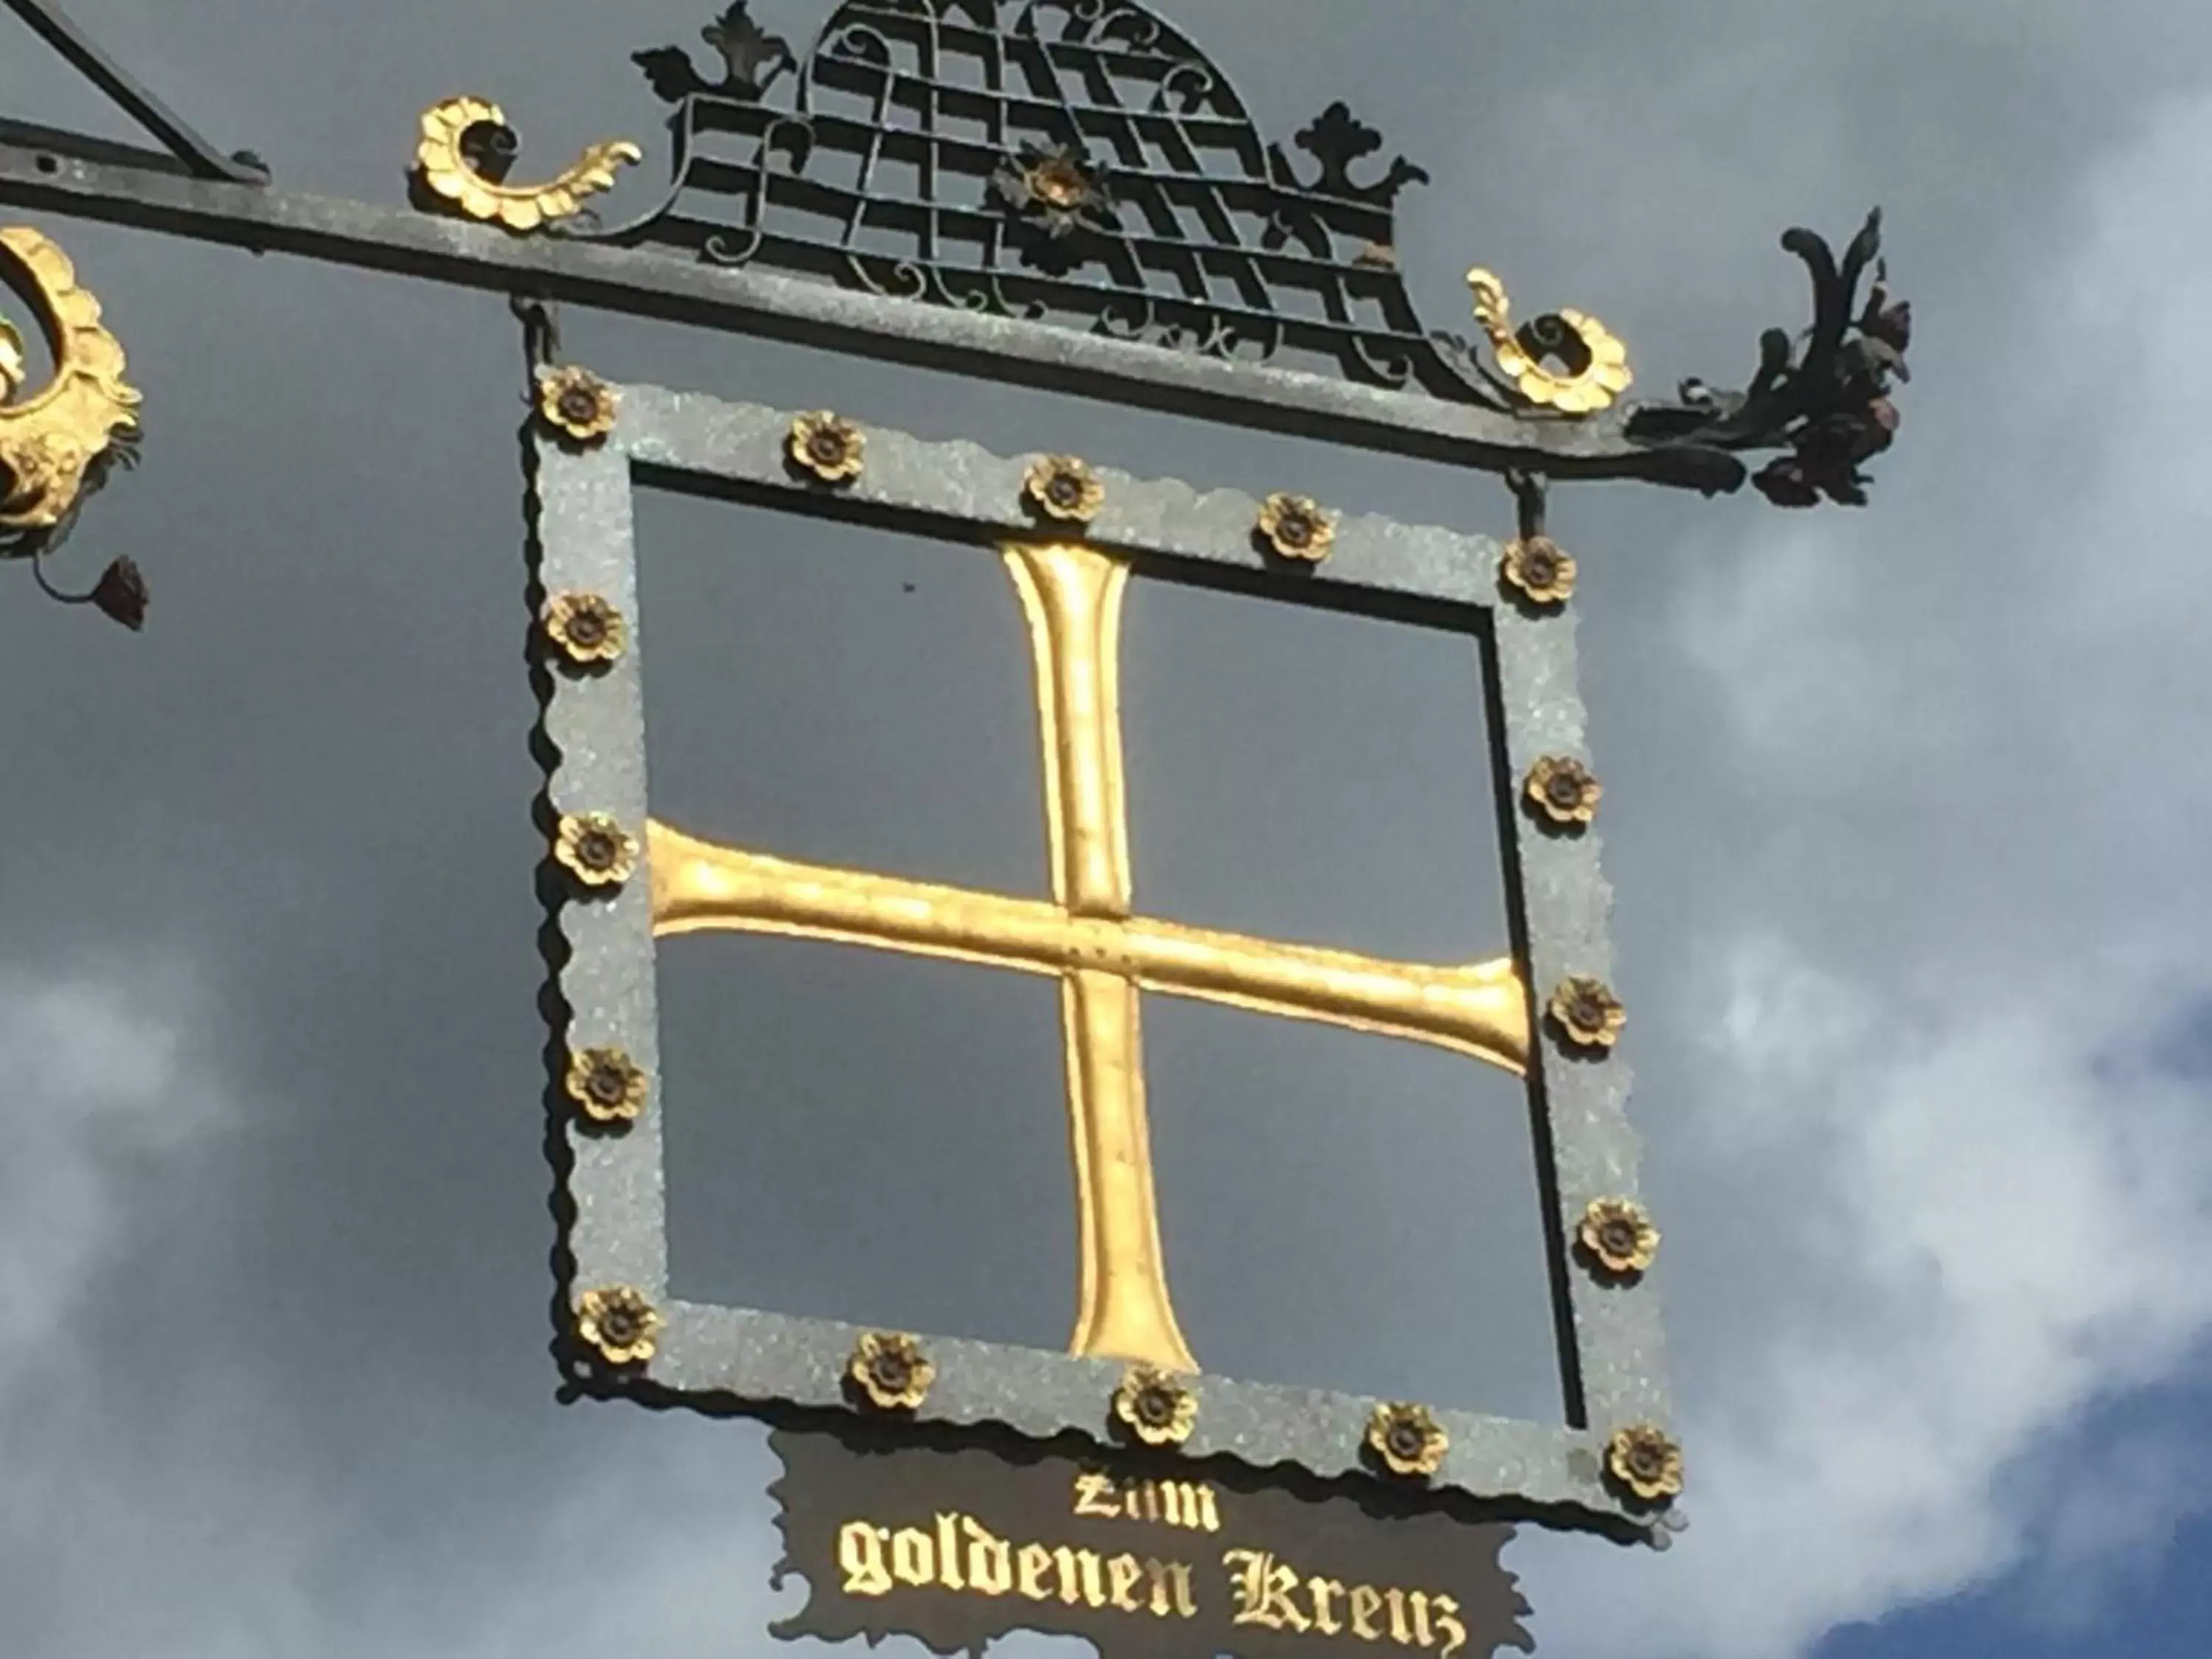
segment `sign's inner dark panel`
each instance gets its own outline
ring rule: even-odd
[[[658,953],[673,1295],[1060,1351],[1071,1338],[1079,1252],[1058,979],[841,943],[721,932],[663,940]],[[1525,1092],[1518,1079],[1459,1053],[1147,991],[1139,1004],[1159,1224],[1176,1314],[1199,1366],[1238,1377],[1431,1401],[1541,1420],[1559,1413]],[[1029,629],[999,554],[641,488],[635,500],[653,814],[687,833],[753,852],[1030,900],[1048,898],[1045,799]],[[1255,939],[1328,945],[1395,962],[1460,964],[1508,953],[1472,639],[1229,595],[1132,578],[1118,655],[1136,913]]]

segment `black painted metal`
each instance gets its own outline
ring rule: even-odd
[[[515,294],[852,352],[945,372],[1022,383],[1119,403],[1490,470],[1517,467],[1562,477],[1632,477],[1717,492],[1739,487],[1745,471],[1734,457],[1699,444],[1638,441],[1613,413],[1581,422],[1525,420],[1492,410],[1270,365],[1237,362],[1012,318],[933,307],[760,269],[725,269],[656,252],[512,234],[500,228],[354,201],[301,195],[75,158],[67,149],[0,145],[0,202],[265,252],[280,252],[476,289]]]
[[[842,0],[802,64],[786,41],[757,27],[739,0],[702,33],[722,63],[711,80],[677,46],[635,55],[673,113],[673,185],[651,212],[611,228],[591,214],[525,235],[401,209],[274,192],[254,157],[223,158],[96,51],[49,0],[4,0],[170,146],[167,154],[0,119],[0,202],[473,287],[757,335],[1177,413],[1464,465],[1557,477],[1632,477],[1719,494],[1745,483],[1744,450],[1787,449],[1757,480],[1779,505],[1864,501],[1863,464],[1892,442],[1910,308],[1888,300],[1873,215],[1839,264],[1820,236],[1793,228],[1782,240],[1814,276],[1816,319],[1800,348],[1780,329],[1762,337],[1759,370],[1741,393],[1685,380],[1675,399],[1570,419],[1527,404],[1463,339],[1422,331],[1397,270],[1392,210],[1401,188],[1427,175],[1401,157],[1364,183],[1352,172],[1382,142],[1338,103],[1297,135],[1313,175],[1261,137],[1229,84],[1187,39],[1131,0]],[[1531,350],[1566,325],[1540,315],[1518,331]],[[1871,264],[1877,277],[1863,313],[1851,316],[1858,280]],[[511,156],[516,135],[487,127],[474,136]]]
[[[979,0],[958,5],[920,0],[844,0],[803,62],[752,21],[741,0],[704,33],[727,67],[711,82],[678,46],[635,54],[657,93],[675,104],[673,187],[657,210],[614,230],[583,226],[583,235],[677,247],[720,264],[763,263],[886,294],[998,315],[1048,320],[1224,358],[1267,362],[1284,351],[1310,353],[1354,380],[1510,409],[1510,389],[1460,343],[1423,330],[1398,272],[1393,210],[1401,190],[1429,176],[1401,156],[1365,183],[1352,172],[1382,140],[1337,102],[1296,136],[1309,168],[1265,141],[1225,76],[1182,33],[1127,0]],[[1056,168],[1066,202],[1034,185],[1039,168]]]
[[[193,176],[248,183],[266,179],[266,169],[247,155],[225,156],[88,38],[54,0],[0,0],[68,62],[167,147],[167,152]]]

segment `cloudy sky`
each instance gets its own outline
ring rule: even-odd
[[[1479,258],[1528,303],[1583,304],[1628,340],[1645,386],[1741,377],[1759,328],[1806,314],[1784,225],[1846,235],[1876,201],[1917,327],[1903,434],[1866,511],[1800,514],[1619,484],[1559,490],[1553,528],[1584,562],[1577,608],[1651,1200],[1668,1235],[1666,1290],[1692,1528],[1665,1557],[1529,1534],[1512,1547],[1547,1652],[1716,1659],[2201,1654],[2210,1643],[2212,994],[2205,563],[2212,13],[2182,0],[1875,0],[1844,9],[1806,0],[1184,0],[1172,8],[1280,137],[1340,95],[1434,174],[1401,215],[1402,255],[1433,326],[1462,325],[1458,273]],[[537,985],[514,333],[500,301],[42,218],[106,301],[149,402],[146,464],[96,504],[58,576],[131,552],[155,589],[143,637],[46,605],[23,579],[0,614],[14,696],[0,750],[13,825],[0,952],[0,1605],[21,1659],[472,1659],[751,1651],[773,1613],[767,1454],[750,1426],[553,1400]],[[1071,1257],[1049,989],[827,948],[722,939],[665,953],[677,1288],[1048,1344],[1062,1337]],[[1424,1052],[1170,1005],[1147,1010],[1166,1218],[1184,1320],[1209,1364],[1529,1413],[1548,1410],[1526,1154],[1501,1083]],[[1012,602],[991,560],[680,501],[641,510],[656,795],[666,816],[774,851],[1021,890],[1042,883],[1024,665]],[[1499,939],[1472,665],[1453,640],[1147,587],[1130,609],[1130,762],[1139,895],[1155,913],[1413,956],[1480,956]],[[287,186],[396,201],[418,110],[464,89],[503,100],[534,170],[597,137],[659,131],[629,51],[696,36],[702,2],[75,0],[77,18],[223,147],[258,149]],[[1106,464],[1503,533],[1510,501],[1493,481],[604,319],[569,318],[572,353],[605,372],[1028,450],[1051,438]],[[0,112],[123,133],[11,18],[0,21]],[[929,1270],[856,1252],[848,1218],[901,1204],[935,1251]],[[1354,1292],[1415,1263],[1421,1316]],[[803,40],[821,7],[761,0],[769,26]]]

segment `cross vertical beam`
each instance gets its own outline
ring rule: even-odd
[[[1139,985],[1129,972],[1085,965],[1061,979],[1072,1154],[1077,1188],[1079,1291],[1072,1352],[1146,1360],[1176,1370],[1197,1369],[1172,1310],[1158,1227],[1142,1060]],[[1012,546],[1004,553],[1030,626],[1042,752],[1047,828],[1054,897],[1070,915],[1126,922],[1133,903],[1118,694],[1118,635],[1128,567],[1077,546]]]

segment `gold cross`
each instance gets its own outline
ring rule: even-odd
[[[1083,547],[1012,546],[1003,553],[1030,624],[1040,720],[1053,897],[1048,902],[791,861],[708,843],[652,821],[648,845],[655,936],[726,929],[836,941],[1056,975],[1061,981],[1068,1108],[1078,1216],[1079,1305],[1070,1352],[1147,1362],[1175,1371],[1197,1369],[1175,1318],[1165,1276],[1150,1154],[1139,1032],[1139,991],[1152,990],[1430,1043],[1471,1055],[1518,1074],[1526,1070],[1529,1036],[1524,989],[1510,958],[1454,967],[1419,965],[1183,926],[1133,915],[1118,699],[1118,636],[1128,566]]]

